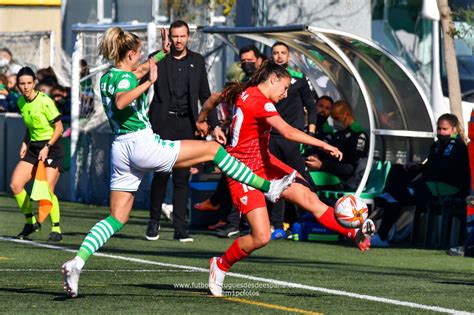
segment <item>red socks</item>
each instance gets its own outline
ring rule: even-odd
[[[241,249],[239,243],[239,239],[236,239],[233,243],[224,254],[218,259],[217,260],[217,264],[219,268],[220,269],[226,272],[227,272],[232,265],[237,262],[243,259],[249,255],[248,253]]]
[[[325,227],[342,235],[350,239],[354,239],[356,234],[356,230],[354,229],[349,229],[345,228],[339,224],[335,218],[334,209],[334,208],[328,206],[327,210],[318,218],[317,218],[320,223]]]

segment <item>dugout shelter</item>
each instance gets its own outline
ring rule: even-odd
[[[375,42],[345,32],[303,25],[260,27],[203,27],[202,32],[214,35],[237,51],[232,37],[239,37],[249,39],[268,47],[278,40],[290,46],[290,66],[298,68],[307,76],[318,95],[329,95],[335,100],[344,99],[351,104],[356,118],[366,129],[369,139],[369,153],[363,177],[356,193],[360,194],[366,186],[374,161],[388,161],[393,163],[420,162],[428,153],[429,148],[435,136],[435,120],[427,97],[411,72],[394,56]]]

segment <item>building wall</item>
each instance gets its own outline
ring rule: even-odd
[[[1,25],[0,32],[13,32],[36,31],[54,31],[55,41],[55,47],[61,47],[61,6],[0,6],[0,23]]]
[[[323,28],[327,28],[344,31],[370,39],[371,37],[371,0],[341,0],[337,1],[331,0],[268,0],[265,11],[260,13],[265,15],[267,26],[277,26],[293,24],[304,24]],[[243,2],[248,0],[239,0]]]

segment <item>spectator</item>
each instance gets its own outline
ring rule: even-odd
[[[3,112],[8,111],[8,102],[7,98],[9,94],[9,92],[7,88],[8,84],[8,80],[6,75],[2,74],[0,74],[0,112]]]
[[[49,96],[51,96],[51,90],[57,85],[51,82],[53,81],[47,80],[43,80],[45,81],[38,81],[38,83],[36,86],[37,89],[41,92]]]
[[[324,96],[319,97],[316,103],[317,122],[316,123],[316,138],[323,140],[334,133],[334,131],[327,121],[330,115],[334,102],[332,98],[326,95],[322,95]]]
[[[13,74],[16,75],[21,68],[21,65],[18,64],[14,61],[13,56],[11,52],[8,48],[3,48],[1,49],[0,50],[0,73],[5,73],[3,74],[9,75]]]
[[[339,187],[345,190],[354,191],[358,186],[362,177],[368,152],[368,146],[367,137],[361,125],[354,117],[350,105],[346,101],[340,100],[333,104],[331,112],[331,116],[334,121],[334,126],[336,131],[333,135],[328,134],[325,141],[341,150],[343,157],[342,161],[336,161],[323,152],[316,150],[310,153],[306,162],[310,170],[329,172],[339,177],[343,186]]]
[[[470,173],[468,153],[462,129],[456,116],[452,114],[443,114],[437,120],[437,140],[431,146],[429,156],[423,164],[393,165],[388,176],[384,193],[376,199],[376,203],[383,206],[383,215],[381,224],[375,237],[375,246],[384,247],[388,246],[387,237],[392,226],[399,216],[402,206],[415,205],[418,212],[424,210],[432,196],[426,182],[431,181],[441,182],[454,187],[458,190],[457,196],[464,199],[468,195]]]
[[[80,76],[81,80],[80,85],[80,117],[85,118],[83,117],[88,117],[93,113],[94,109],[94,95],[92,81],[92,77],[86,78],[90,73],[88,65],[86,60],[82,59],[80,61]]]
[[[55,102],[56,105],[58,109],[61,114],[61,118],[63,122],[69,124],[71,119],[71,107],[70,100],[67,89],[66,88],[59,85],[58,85],[50,89],[51,97]]]
[[[51,67],[47,67],[49,68],[44,68],[37,70],[36,74],[38,82],[40,83],[44,83],[49,86],[54,86],[59,84],[58,80],[53,68]]]
[[[198,116],[198,100],[202,104],[211,95],[203,56],[188,49],[187,45],[189,40],[189,28],[186,22],[179,20],[170,25],[171,52],[158,65],[158,78],[154,84],[155,93],[150,108],[150,120],[154,131],[165,139],[176,140],[193,139],[196,130],[195,123]],[[188,190],[189,168],[173,169],[172,178],[174,186],[173,211],[174,239],[183,242],[192,242],[193,238],[189,235],[186,225],[186,205]],[[147,240],[157,240],[159,236],[159,225],[162,208],[170,173],[154,173],[151,188],[151,204],[149,224],[145,235]],[[210,119],[212,125],[217,127],[217,118],[214,112]],[[169,37],[165,34],[166,46]]]
[[[286,68],[290,74],[291,78],[291,84],[288,90],[288,96],[275,104],[276,109],[285,122],[293,127],[303,131],[305,123],[305,112],[308,112],[308,133],[314,136],[316,129],[316,118],[315,101],[311,87],[305,75],[288,67],[290,55],[288,46],[282,42],[277,42],[271,47],[272,61]],[[270,133],[269,149],[274,156],[294,169],[305,178],[307,182],[312,184],[312,181],[306,169],[305,162],[300,150],[300,143],[295,142],[285,139],[277,130],[272,129]],[[273,205],[268,205],[271,212],[271,223],[273,227],[272,239],[277,239],[286,238],[286,234],[284,230],[284,221],[286,204],[283,199]],[[312,187],[314,191],[316,187]]]
[[[17,85],[16,74],[12,74],[8,76],[8,82],[7,86],[8,90],[9,93],[7,98],[8,102],[8,112],[19,112],[19,109],[17,103],[18,100],[21,95],[20,91]]]

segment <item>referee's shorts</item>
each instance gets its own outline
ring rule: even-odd
[[[45,162],[45,167],[58,168],[61,173],[63,170],[63,166],[65,151],[64,144],[61,137],[55,144],[49,148],[48,156]],[[49,140],[43,141],[30,141],[25,157],[21,159],[21,160],[34,165],[38,162],[38,157],[39,153],[45,146]]]

